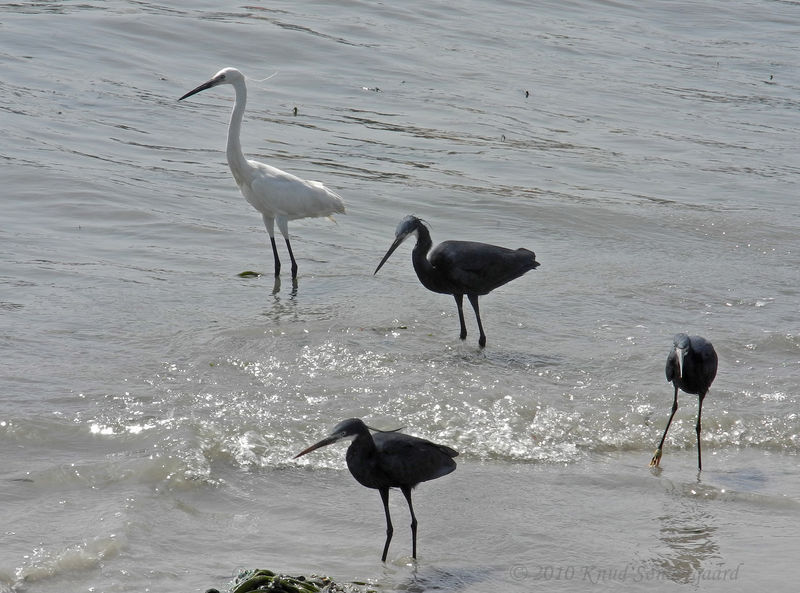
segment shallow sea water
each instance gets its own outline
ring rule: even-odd
[[[495,2],[374,4],[364,2],[172,3],[83,1],[0,4],[2,167],[0,250],[0,592],[221,590],[240,568],[262,567],[292,574],[325,573],[340,582],[366,581],[377,591],[794,590],[800,509],[798,380],[800,376],[797,137],[800,130],[799,5],[795,2]],[[224,66],[236,66],[251,78],[242,141],[246,155],[329,185],[347,201],[347,215],[289,224],[300,269],[298,284],[272,279],[272,258],[260,217],[240,196],[224,160],[225,134],[234,93],[227,86],[175,101]],[[461,451],[456,472],[415,490],[420,558],[412,562],[405,501],[391,494],[395,533],[387,564],[379,561],[385,528],[378,494],[357,485],[345,468],[343,444],[294,461],[292,456],[350,415],[444,443]],[[473,315],[467,310],[468,339],[460,343],[454,302],[419,285],[405,245],[373,276],[401,218],[411,212],[429,221],[434,240],[465,239],[533,249],[542,266],[480,300],[489,346],[479,351]],[[673,393],[662,372],[675,332],[701,333],[715,343],[720,370],[703,408],[704,472],[696,470],[696,397],[682,395],[658,472],[646,467],[668,416]]]

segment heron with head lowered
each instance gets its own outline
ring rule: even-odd
[[[412,557],[417,558],[417,522],[411,499],[411,490],[421,482],[435,479],[451,473],[456,467],[455,458],[459,453],[448,446],[436,444],[424,439],[394,431],[379,431],[368,427],[361,419],[351,418],[341,422],[334,427],[330,435],[299,453],[296,458],[346,438],[353,438],[346,454],[347,466],[354,478],[365,487],[377,489],[381,495],[387,526],[385,543],[382,555],[382,562],[386,559],[393,532],[388,502],[390,488],[400,488],[408,504],[412,520]]]

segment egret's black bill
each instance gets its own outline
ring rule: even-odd
[[[178,99],[179,101],[216,85],[213,79],[212,79],[190,91]]]

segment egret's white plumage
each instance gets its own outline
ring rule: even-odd
[[[330,216],[335,213],[345,213],[345,207],[342,198],[319,182],[305,180],[269,165],[245,158],[241,148],[240,137],[241,124],[246,104],[247,91],[244,74],[234,68],[224,68],[206,82],[182,96],[181,100],[201,91],[223,84],[231,84],[234,88],[236,97],[229,125],[226,154],[230,169],[244,197],[261,214],[272,245],[275,263],[275,275],[279,275],[280,263],[274,236],[274,227],[276,222],[285,240],[292,264],[292,278],[297,276],[297,265],[289,242],[288,221],[301,218]]]

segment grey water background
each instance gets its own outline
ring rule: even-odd
[[[754,591],[794,591],[798,575],[800,409],[799,249],[800,3],[787,1],[601,2],[168,2],[85,1],[0,3],[2,197],[0,222],[0,591],[195,591],[224,586],[239,568],[263,567],[295,574],[325,573],[342,582],[365,581],[378,591]],[[233,90],[222,86],[179,103],[175,100],[225,66],[236,66],[252,79],[241,142],[247,155],[325,184],[345,197],[348,215],[289,224],[301,273],[296,291],[286,276],[275,291],[270,250],[260,217],[241,197],[225,163],[224,146]],[[343,444],[293,462],[292,456],[350,415],[447,444],[461,451],[456,472],[416,489],[420,558],[411,562],[407,510],[401,495],[392,495],[395,535],[386,565],[378,561],[385,529],[378,493],[360,487],[345,469]],[[534,249],[542,266],[481,300],[489,347],[480,352],[472,312],[467,311],[469,338],[461,344],[453,298],[427,292],[414,277],[407,244],[373,277],[400,219],[411,212],[429,221],[434,240],[466,239]],[[703,408],[704,471],[697,474],[694,426],[698,398],[682,395],[659,472],[647,467],[667,418],[673,395],[662,368],[676,331],[704,334],[718,349],[720,371]],[[245,269],[265,275],[240,279]]]

